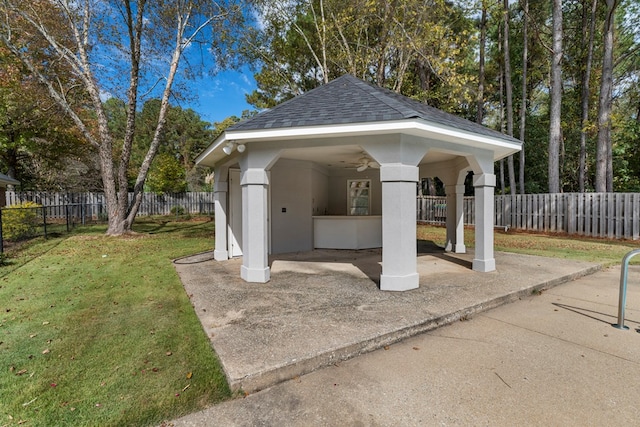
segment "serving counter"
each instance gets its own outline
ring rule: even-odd
[[[378,248],[382,247],[382,216],[313,216],[313,226],[314,248],[323,249],[359,249]]]

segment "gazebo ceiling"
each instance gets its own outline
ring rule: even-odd
[[[330,146],[303,148],[293,148],[287,149],[282,153],[281,158],[314,162],[327,169],[352,169],[356,167],[360,164],[363,157],[369,157],[359,145],[340,145],[338,146]],[[436,163],[453,159],[457,155],[436,151],[430,151],[420,163],[425,164]]]

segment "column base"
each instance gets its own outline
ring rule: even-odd
[[[454,244],[453,251],[455,253],[466,253],[466,246],[463,244],[456,244],[455,246]]]
[[[229,259],[228,252],[227,250],[216,250],[218,249],[214,250],[214,259],[217,261],[225,261]]]
[[[472,269],[473,271],[484,272],[488,272],[495,271],[496,267],[495,266],[495,259],[482,260],[478,259],[474,259],[472,263]]]
[[[419,286],[419,274],[417,273],[404,276],[396,276],[386,275],[382,274],[380,280],[380,289],[384,291],[404,291],[413,289],[417,289]]]
[[[270,267],[262,268],[249,268],[243,265],[241,268],[241,278],[247,282],[260,283],[267,283],[270,279]]]

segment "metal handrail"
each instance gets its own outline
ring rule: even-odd
[[[639,254],[640,254],[640,249],[636,249],[626,254],[623,259],[621,268],[620,285],[619,297],[618,316],[618,323],[612,325],[613,327],[624,330],[628,330],[628,327],[624,325],[624,320],[626,300],[628,269],[630,259]]]

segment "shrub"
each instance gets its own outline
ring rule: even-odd
[[[181,216],[185,214],[185,209],[183,206],[177,205],[172,207],[171,207],[170,211],[171,215],[180,216]]]
[[[37,228],[41,222],[39,208],[43,207],[36,203],[28,201],[5,208],[2,212],[2,224],[3,238],[7,240],[18,240],[35,235]]]

